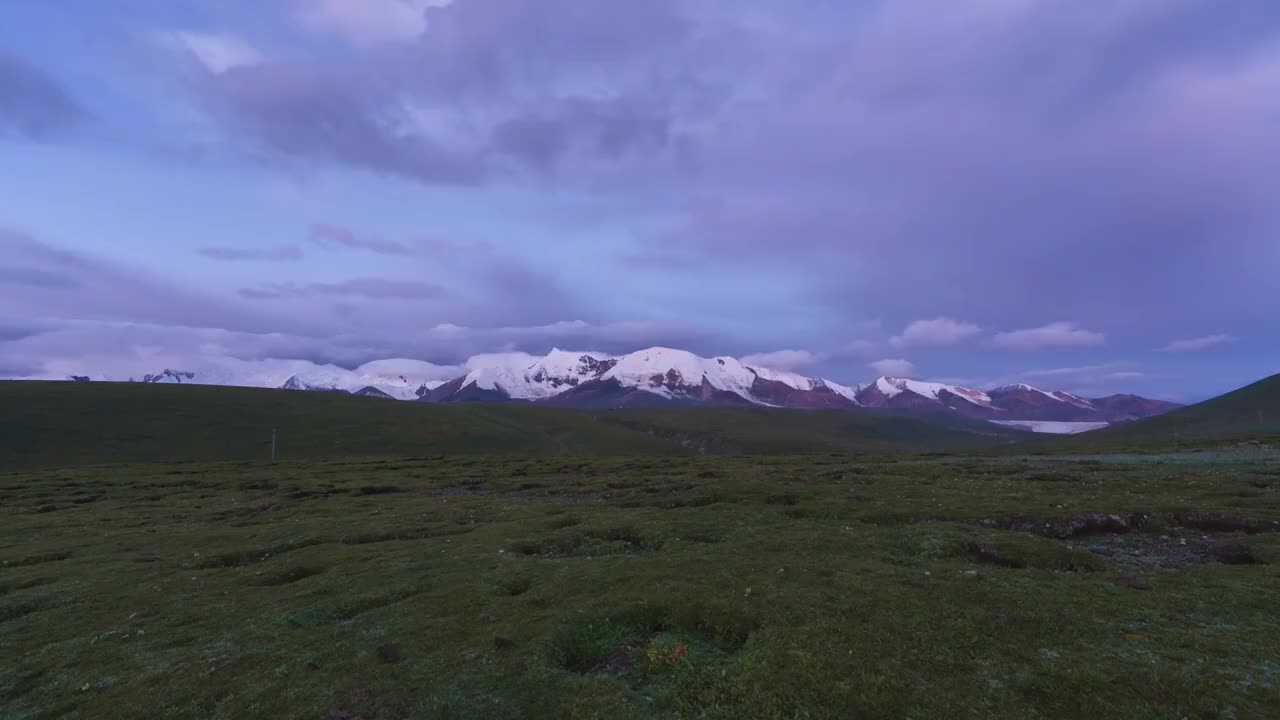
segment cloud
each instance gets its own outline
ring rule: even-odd
[[[51,288],[75,288],[77,284],[74,278],[55,271],[41,268],[21,267],[0,267],[0,285],[20,285],[32,287]]]
[[[335,67],[277,61],[237,67],[208,78],[200,87],[206,108],[226,134],[282,158],[336,164],[435,185],[477,185],[487,173],[485,160],[472,148],[451,148],[411,128],[415,120],[397,92],[389,92],[383,82],[370,82],[369,74],[379,72],[375,68]]]
[[[0,47],[0,139],[7,134],[30,139],[47,140],[62,134],[87,120],[88,114],[57,80],[42,70]]]
[[[825,356],[804,350],[780,350],[770,352],[753,354],[742,357],[741,362],[746,365],[764,368],[790,371],[820,363],[826,360]]]
[[[256,361],[269,359],[302,360],[351,368],[385,358],[413,358],[448,367],[460,366],[469,357],[492,352],[524,352],[544,354],[554,347],[577,347],[619,354],[654,345],[685,345],[697,339],[698,333],[682,326],[652,322],[622,322],[597,325],[580,321],[566,321],[537,326],[470,327],[444,323],[398,334],[378,332],[317,332],[313,334],[282,332],[248,332],[201,326],[108,321],[57,321],[11,323],[0,318],[0,364],[8,376],[62,377],[72,373],[128,377],[218,358]]]
[[[1094,388],[1118,382],[1128,382],[1148,379],[1150,375],[1129,362],[1112,362],[1099,364],[1074,367],[1066,367],[1025,371],[1017,375],[1019,380],[1033,383],[1040,382],[1051,382],[1056,384],[1053,389]]]
[[[1157,352],[1193,352],[1206,350],[1232,343],[1237,342],[1240,338],[1224,334],[1218,334],[1198,338],[1179,340],[1175,341],[1164,347],[1158,349]]]
[[[349,296],[377,300],[436,300],[448,294],[441,286],[420,281],[373,277],[366,277],[333,282],[291,283],[273,283],[261,288],[246,288],[239,291],[241,296],[250,299],[279,299],[287,297],[316,296]]]
[[[386,42],[409,40],[421,35],[426,28],[425,12],[428,7],[446,5],[451,0],[295,0],[295,16],[302,26],[314,32],[337,36],[358,47]]]
[[[315,223],[309,229],[308,238],[311,243],[321,247],[332,249],[347,249],[362,250],[389,256],[405,256],[413,254],[414,250],[407,245],[399,242],[361,236],[351,229],[327,223]]]
[[[1104,334],[1083,329],[1070,322],[1054,322],[1040,327],[1015,331],[998,333],[994,337],[992,343],[996,348],[1018,351],[1036,351],[1050,349],[1072,349],[1096,347],[1106,344],[1106,338]]]
[[[577,187],[600,187],[602,178],[618,167],[618,183],[676,166],[686,158],[689,142],[684,120],[724,89],[689,76],[691,25],[675,0],[620,4],[611,1],[469,0],[444,4],[391,0],[313,0],[296,5],[303,27],[344,36],[358,48],[338,59],[321,54],[269,60],[216,74],[195,86],[208,112],[236,146],[248,145],[281,158],[335,164],[401,177],[432,185],[476,185],[497,180],[521,182],[560,173]],[[367,47],[398,38],[390,47]]]
[[[285,245],[274,248],[255,249],[251,248],[212,247],[196,249],[197,254],[210,259],[222,261],[258,261],[271,262],[294,261],[304,258],[302,250],[297,245]]]
[[[916,366],[911,362],[905,359],[885,359],[869,363],[868,365],[878,376],[905,377],[911,377],[915,375],[917,370]]]
[[[949,318],[941,317],[931,320],[918,320],[909,324],[901,335],[892,337],[889,343],[894,347],[899,348],[927,346],[932,347],[955,345],[980,333],[982,329],[976,324],[957,321]]]
[[[17,313],[29,323],[47,320],[124,321],[151,323],[204,324],[260,330],[281,322],[281,318],[260,309],[251,309],[204,292],[171,278],[116,264],[92,254],[69,250],[45,241],[25,232],[0,226],[0,257],[4,257],[4,271],[0,273],[5,302],[0,304],[0,320]],[[294,325],[315,326],[304,320],[295,320]]]
[[[237,67],[257,64],[263,60],[263,55],[243,38],[237,35],[183,31],[174,31],[162,36],[165,42],[190,54],[210,72],[219,74]]]

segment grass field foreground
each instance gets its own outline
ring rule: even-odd
[[[1280,547],[1280,469],[1265,463],[1178,465],[1025,460],[901,461],[826,456],[799,458],[504,459],[467,457],[300,463],[137,465],[8,474],[0,498],[0,718],[314,718],[326,720],[436,718],[1062,718],[1066,717],[1267,718],[1280,706]]]

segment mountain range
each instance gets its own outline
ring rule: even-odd
[[[527,402],[553,406],[587,408],[647,407],[679,405],[758,406],[817,409],[879,409],[921,413],[947,413],[1045,432],[1076,432],[1165,413],[1180,406],[1125,393],[1092,399],[1062,391],[1045,391],[1023,383],[985,390],[949,384],[883,376],[865,385],[848,385],[786,371],[750,366],[732,357],[705,358],[684,350],[656,347],[623,355],[555,350],[542,357],[516,352],[478,356],[469,361],[466,372],[450,380],[439,379],[452,369],[420,361],[403,359],[375,361],[352,370],[298,360],[222,361],[212,367],[188,370],[167,369],[126,379],[137,382],[270,387],[292,390],[333,391],[395,399],[443,403],[476,402]],[[66,379],[82,381],[124,379],[90,375],[73,375]]]

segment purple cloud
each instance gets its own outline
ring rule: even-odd
[[[928,346],[933,347],[953,345],[978,335],[982,329],[976,324],[957,321],[949,318],[941,317],[933,320],[918,320],[911,323],[904,329],[903,334],[890,338],[890,344],[896,348]]]
[[[904,377],[912,377],[916,374],[917,370],[916,366],[911,362],[905,359],[897,358],[899,359],[884,359],[869,363],[868,366],[879,376]]]
[[[75,288],[77,284],[74,278],[56,271],[41,268],[21,267],[0,267],[0,285],[20,285],[32,287],[51,288]]]
[[[262,288],[246,288],[239,291],[241,296],[250,299],[276,299],[305,296],[348,296],[378,300],[435,300],[445,295],[446,291],[438,285],[419,281],[371,277],[353,279],[337,282],[317,282],[301,284],[291,283],[274,283]]]
[[[273,248],[247,248],[213,247],[201,248],[196,251],[198,255],[211,259],[223,261],[257,261],[270,262],[295,261],[303,258],[302,249],[295,245],[285,245]]]
[[[394,241],[362,236],[349,228],[326,223],[315,223],[309,229],[308,238],[311,243],[324,248],[361,250],[389,256],[405,256],[413,254],[414,250],[406,244]]]
[[[993,346],[1000,349],[1019,351],[1036,351],[1050,349],[1072,349],[1096,347],[1106,344],[1106,338],[1104,334],[1083,329],[1070,322],[1054,322],[1040,327],[1008,332],[997,333],[992,340]]]
[[[1164,347],[1157,350],[1159,352],[1193,352],[1206,350],[1236,342],[1240,339],[1223,333],[1191,339],[1177,340]]]
[[[780,350],[771,352],[751,354],[740,358],[741,362],[749,366],[790,371],[820,363],[824,360],[823,356],[804,350]]]
[[[40,69],[0,47],[0,136],[10,134],[33,139],[48,139],[71,128],[87,119],[87,113],[57,81]]]

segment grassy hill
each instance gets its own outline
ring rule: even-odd
[[[105,463],[268,459],[273,428],[277,429],[280,459],[315,459],[369,456],[456,454],[503,454],[672,455],[697,453],[803,453],[956,450],[1006,444],[1027,436],[1022,432],[962,420],[913,418],[877,413],[819,412],[747,408],[685,408],[590,411],[550,408],[520,404],[433,404],[400,402],[339,394],[205,386],[92,383],[0,382],[0,469],[30,466],[71,466]]]
[[[1269,444],[1280,443],[1280,374],[1268,378],[1215,398],[1162,415],[1062,440],[1058,445],[1063,448],[1080,449],[1167,449],[1205,447],[1255,441]]]

